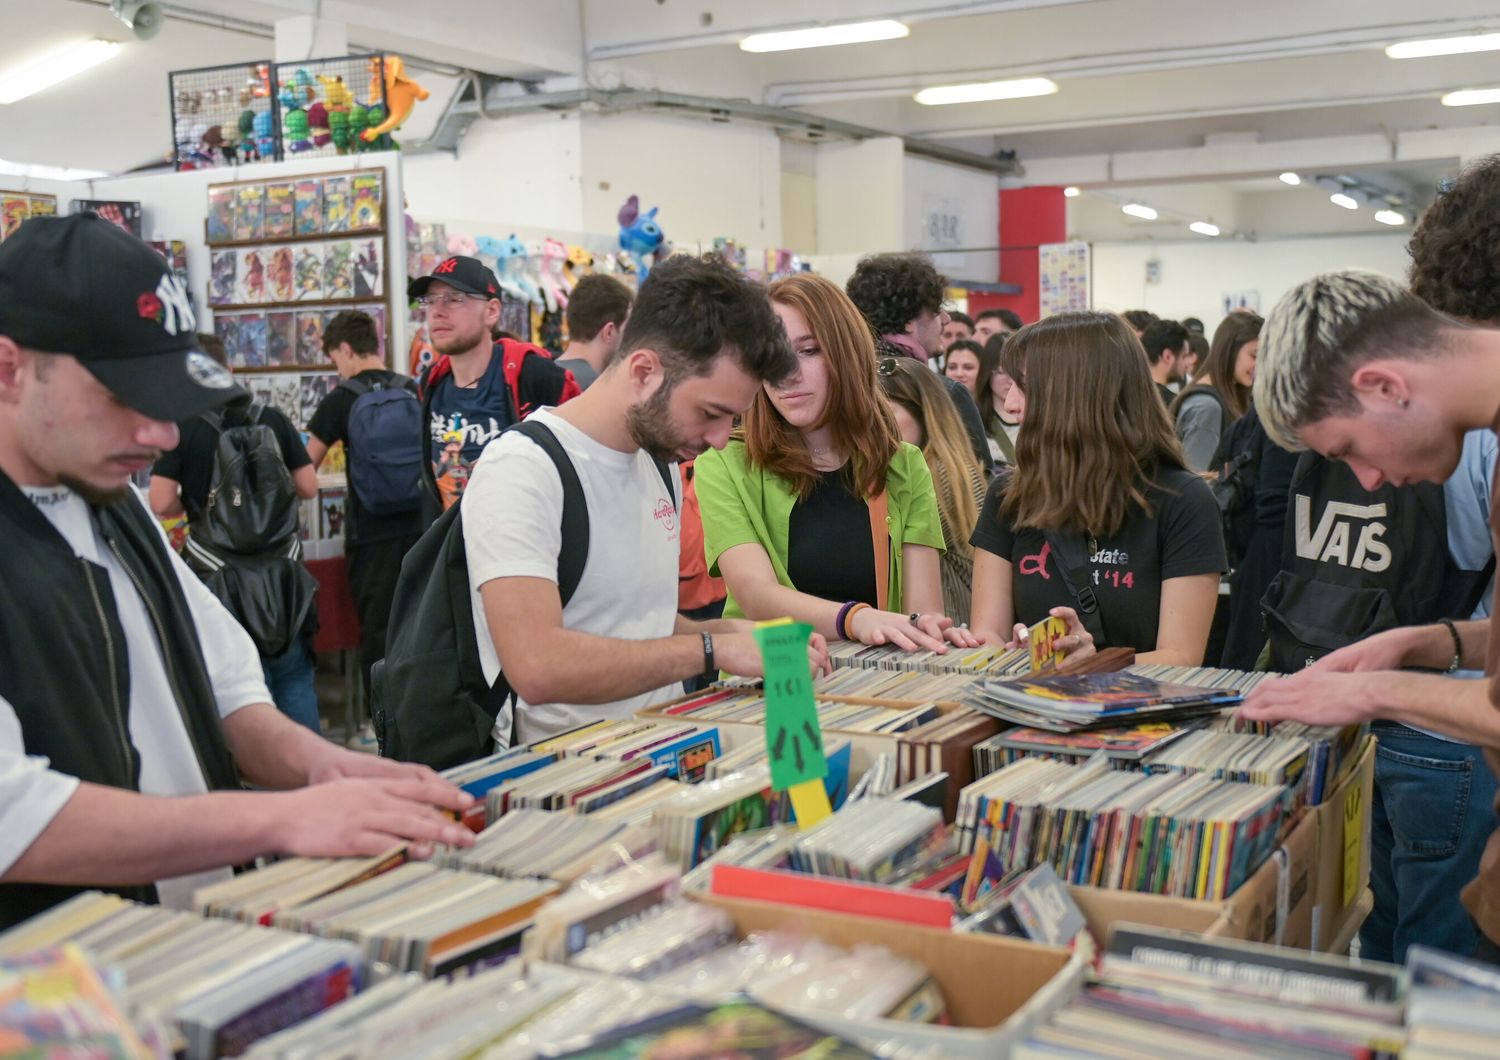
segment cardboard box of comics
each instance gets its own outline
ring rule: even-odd
[[[1370,873],[1370,833],[1376,739],[1368,736],[1365,746],[1346,769],[1327,800],[1314,811],[1319,819],[1320,842],[1313,915],[1313,933],[1316,949],[1326,949],[1344,933],[1343,928],[1367,887]]]
[[[1107,938],[1112,924],[1122,923],[1199,932],[1212,937],[1232,938],[1308,949],[1313,943],[1313,922],[1319,854],[1319,818],[1315,812],[1305,813],[1275,852],[1235,893],[1217,902],[1072,885],[1068,888],[1087,920],[1090,931],[1099,941]]]
[[[826,1030],[869,1043],[896,1043],[950,1060],[1002,1056],[1038,1022],[1077,993],[1083,978],[1083,963],[1062,949],[1004,937],[954,932],[890,921],[743,899],[694,894],[692,899],[723,909],[732,917],[738,937],[771,930],[799,932],[845,948],[871,944],[883,946],[926,967],[942,994],[950,1026],[876,1019],[860,1021],[799,1011],[793,1015]]]

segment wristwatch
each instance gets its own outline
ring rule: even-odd
[[[715,659],[715,654],[712,635],[706,632],[701,633],[704,662],[703,680],[711,683],[718,680],[719,674]]]

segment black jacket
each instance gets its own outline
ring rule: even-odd
[[[0,693],[16,712],[27,754],[48,757],[53,770],[96,784],[138,791],[141,760],[128,731],[130,676],[126,645],[107,570],[77,556],[51,522],[8,477],[0,478],[0,631]],[[186,598],[162,536],[135,495],[94,511],[102,536],[138,588],[156,632],[178,709],[209,789],[237,789],[239,781],[222,734],[211,680]],[[0,927],[10,926],[88,888],[25,884],[0,884]],[[139,900],[154,900],[154,887],[105,888]]]

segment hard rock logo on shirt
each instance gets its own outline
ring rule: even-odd
[[[503,431],[496,419],[490,418],[488,424],[468,422],[459,412],[446,416],[434,413],[430,425],[433,444],[440,454],[434,465],[434,473],[444,509],[452,506],[462,494],[469,481],[477,455],[472,459],[465,456],[465,450],[481,454],[484,447]]]
[[[1094,586],[1127,589],[1134,589],[1134,575],[1132,570],[1110,569],[1101,570],[1100,567],[1127,568],[1130,558],[1128,552],[1122,549],[1098,548],[1090,557],[1091,573]],[[1045,540],[1039,552],[1022,556],[1017,566],[1018,573],[1023,576],[1038,576],[1050,582],[1053,574],[1049,562],[1052,556],[1051,542]]]

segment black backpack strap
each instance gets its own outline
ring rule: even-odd
[[[659,474],[662,478],[674,508],[680,508],[669,464],[652,456],[653,461]]]
[[[590,537],[589,518],[585,496],[573,463],[554,433],[542,423],[528,419],[509,428],[528,437],[546,453],[557,469],[563,488],[563,506],[561,524],[561,547],[558,559],[558,586],[561,603],[565,607],[578,587],[588,556]]]
[[[1087,550],[1083,541],[1074,534],[1046,531],[1044,535],[1052,550],[1064,586],[1072,597],[1080,620],[1093,638],[1097,647],[1113,647],[1108,637],[1103,614],[1089,574]]]
[[[356,398],[372,391],[373,388],[366,382],[351,377],[342,380],[337,384],[336,389],[344,389],[354,394]]]

